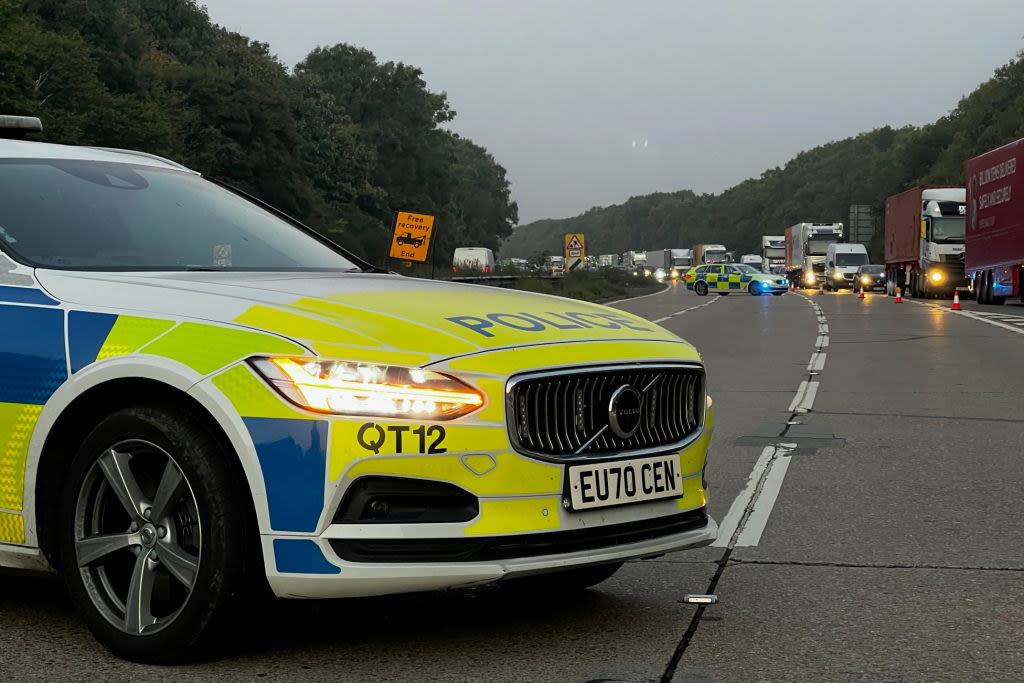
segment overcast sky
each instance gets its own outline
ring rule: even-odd
[[[372,50],[381,61],[401,61],[420,67],[431,90],[446,92],[457,115],[452,129],[487,148],[508,171],[522,221],[574,215],[594,206],[618,203],[634,195],[687,188],[714,193],[785,162],[801,150],[883,125],[923,124],[937,118],[1024,47],[1024,0],[359,0],[205,0],[213,21],[269,45],[281,60],[292,66],[316,46],[345,42]]]

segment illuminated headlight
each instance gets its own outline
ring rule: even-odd
[[[342,361],[279,357],[252,359],[251,363],[260,375],[288,400],[303,408],[323,413],[435,420],[448,420],[463,416],[481,407],[484,401],[480,392],[457,379],[424,369]]]
[[[862,276],[861,280],[862,284],[870,284],[871,282],[871,278],[867,276]]]
[[[937,283],[941,282],[944,278],[944,274],[940,271],[934,270],[929,273],[928,277],[932,282]]]
[[[814,272],[810,272],[805,275],[805,282],[809,284],[813,284],[815,281],[815,275],[812,273]]]
[[[652,272],[648,269],[645,269],[644,272],[644,276],[646,277],[650,277]]]
[[[834,279],[839,280],[843,279],[843,273],[838,271],[834,272],[833,277]]]
[[[673,268],[671,271],[671,278],[676,279],[679,277],[679,271]]]

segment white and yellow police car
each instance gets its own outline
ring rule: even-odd
[[[275,210],[170,161],[140,153],[0,138],[0,566],[61,571],[74,601],[97,638],[116,654],[142,661],[173,662],[214,641],[255,576],[281,598],[365,596],[523,579],[563,587],[586,587],[607,578],[626,560],[706,545],[716,537],[703,478],[712,422],[703,364],[693,347],[656,325],[620,311],[558,298],[398,276],[375,269]]]

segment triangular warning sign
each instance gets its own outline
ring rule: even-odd
[[[580,240],[578,235],[572,235],[569,241],[566,246],[566,249],[575,250],[583,249],[583,246]]]

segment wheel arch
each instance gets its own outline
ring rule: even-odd
[[[30,542],[34,531],[35,541],[52,567],[59,570],[60,566],[57,536],[60,505],[66,477],[78,445],[99,421],[118,410],[140,403],[164,403],[180,408],[209,431],[221,446],[251,493],[253,486],[252,476],[241,460],[238,444],[231,439],[221,423],[207,405],[188,392],[190,382],[182,376],[177,381],[140,374],[110,377],[92,383],[65,403],[50,421],[43,434],[33,435],[33,441],[41,440],[35,450],[36,457],[27,464],[25,484],[26,495],[25,520]],[[259,531],[252,495],[248,495],[250,528],[255,535]]]

